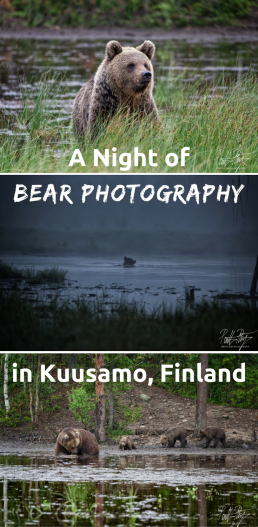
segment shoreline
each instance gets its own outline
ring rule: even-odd
[[[205,448],[195,445],[187,445],[186,449],[178,446],[169,449],[158,446],[151,446],[149,445],[136,447],[136,450],[128,451],[123,451],[119,450],[118,444],[110,446],[104,443],[100,445],[100,457],[104,457],[110,455],[115,455],[119,457],[127,456],[128,457],[137,455],[170,456],[177,456],[182,454],[187,455],[203,456],[226,455],[258,455],[258,446],[255,444],[246,448],[227,446],[224,448],[219,445],[215,450],[213,447]],[[0,442],[0,455],[10,455],[14,454],[21,456],[25,456],[31,454],[55,458],[54,454],[55,442],[56,441],[44,443],[39,442],[32,444],[25,443],[22,439],[16,438],[16,440],[13,438],[7,442],[1,439]],[[63,455],[58,458],[59,460],[65,459],[83,459],[85,457],[73,455],[69,456]],[[19,443],[19,454],[17,454],[17,443]],[[85,459],[90,458],[87,455]]]
[[[131,40],[136,42],[146,39],[152,39],[158,41],[174,40],[177,41],[185,41],[193,43],[216,43],[222,41],[228,41],[236,43],[258,43],[258,29],[254,28],[239,26],[220,26],[195,27],[177,28],[169,30],[141,28],[135,29],[119,27],[107,28],[85,28],[81,27],[69,28],[56,27],[23,27],[1,28],[1,34],[0,39],[4,40],[11,39],[51,40],[70,40],[74,41],[81,40],[86,40],[92,42],[99,40],[105,40],[120,39],[126,41]]]

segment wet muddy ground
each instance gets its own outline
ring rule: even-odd
[[[119,526],[193,526],[206,527],[226,525],[247,525],[251,527],[258,525],[258,456],[254,454],[236,454],[222,452],[222,449],[190,453],[176,447],[173,451],[162,450],[140,449],[134,452],[119,452],[117,448],[102,447],[99,458],[82,458],[74,456],[64,456],[55,460],[53,453],[53,445],[37,445],[21,447],[17,455],[17,446],[9,444],[0,444],[0,515],[1,525],[21,525],[56,526],[62,525],[103,527],[108,525]]]

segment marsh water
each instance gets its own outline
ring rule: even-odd
[[[175,307],[185,300],[185,290],[193,288],[196,301],[211,299],[219,293],[241,294],[249,292],[255,263],[252,257],[232,256],[203,255],[175,254],[169,254],[146,256],[137,256],[136,264],[132,267],[123,267],[123,257],[108,257],[58,256],[10,254],[0,255],[3,261],[18,268],[33,268],[37,271],[44,268],[58,267],[67,271],[65,286],[57,289],[52,285],[37,286],[25,291],[26,295],[32,296],[39,293],[42,300],[51,300],[58,294],[60,298],[73,301],[80,297],[90,301],[101,300],[107,308],[122,299],[130,303],[144,304],[147,309],[163,305]]]
[[[258,525],[258,455],[213,454],[186,454],[180,449],[172,454],[152,450],[140,454],[105,452],[105,446],[98,459],[69,456],[55,460],[50,448],[46,452],[43,445],[33,452],[0,455],[0,518],[1,526],[16,525],[59,526],[63,525],[104,527],[111,526],[209,527],[226,525],[254,527]]]
[[[0,107],[7,115],[11,112],[19,110],[22,106],[25,95],[30,99],[32,104],[38,92],[41,77],[48,71],[58,75],[53,82],[59,82],[61,89],[65,89],[65,95],[61,100],[54,102],[59,121],[62,118],[64,127],[68,125],[74,98],[80,88],[96,70],[98,66],[104,57],[106,41],[97,40],[94,42],[90,41],[48,40],[16,39],[4,39],[0,37]],[[239,78],[251,68],[253,72],[258,70],[258,43],[220,41],[215,43],[176,41],[171,40],[157,43],[157,47],[154,65],[155,71],[161,81],[169,76],[171,80],[177,75],[184,72],[185,82],[191,82],[201,78],[205,84],[210,83],[212,88],[217,82],[221,74],[235,78]],[[125,37],[122,45],[138,45],[129,38]],[[2,133],[6,134],[11,133],[9,129],[2,129]]]

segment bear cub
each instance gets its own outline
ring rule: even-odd
[[[91,433],[83,429],[78,429],[67,427],[62,430],[57,439],[55,447],[55,455],[57,456],[60,454],[68,454],[87,455],[92,456],[99,455],[99,447],[95,436]]]
[[[74,132],[77,136],[82,137],[86,134],[90,137],[94,138],[103,124],[107,122],[112,115],[122,107],[128,115],[136,113],[141,117],[145,115],[152,115],[157,123],[158,121],[158,115],[152,92],[153,92],[154,76],[153,71],[152,60],[154,56],[155,48],[154,44],[150,41],[146,40],[142,45],[136,48],[130,47],[124,47],[117,41],[111,41],[107,43],[105,57],[94,76],[81,88],[75,99],[73,111],[73,128]]]
[[[205,436],[206,440],[206,443],[204,447],[204,448],[208,448],[213,438],[214,440],[213,447],[216,448],[220,440],[224,448],[226,446],[225,441],[226,437],[225,432],[224,430],[216,427],[209,427],[204,430],[200,430],[199,435],[200,442]]]
[[[136,449],[136,447],[132,439],[128,436],[121,436],[120,434],[119,439],[119,449],[124,450],[129,450]]]
[[[185,448],[187,444],[186,436],[191,435],[192,431],[184,429],[185,428],[170,428],[164,433],[166,434],[161,435],[161,443],[162,447],[173,448],[177,440],[181,442],[181,448]]]

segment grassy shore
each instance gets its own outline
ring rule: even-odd
[[[12,265],[7,264],[0,260],[0,280],[23,280],[27,283],[31,285],[37,285],[50,283],[59,284],[64,284],[64,282],[67,271],[60,269],[56,267],[50,268],[45,268],[41,270],[37,271],[33,268],[18,269]]]
[[[121,114],[116,115],[93,143],[86,139],[83,145],[77,143],[69,125],[71,116],[56,111],[58,105],[65,108],[67,104],[67,95],[62,90],[59,80],[46,76],[41,83],[36,101],[29,100],[24,93],[23,110],[8,116],[0,112],[0,127],[10,130],[12,135],[1,134],[0,139],[0,172],[81,172],[85,173],[100,172],[119,172],[124,175],[129,171],[120,171],[119,155],[126,152],[132,154],[132,163],[131,172],[247,172],[257,172],[258,137],[257,133],[258,111],[258,85],[256,76],[250,73],[236,82],[221,78],[216,86],[206,85],[201,80],[192,85],[184,80],[184,76],[175,77],[172,71],[164,81],[157,75],[155,98],[160,114],[160,126],[155,125],[147,119],[139,123],[136,117],[126,118]],[[96,148],[104,155],[106,149],[110,149],[111,155],[113,146],[117,148],[117,167],[107,167],[100,161],[98,167],[94,167],[93,153]],[[135,146],[139,148],[139,152],[145,153],[147,160],[147,167],[133,167],[133,155]],[[75,148],[80,148],[86,167],[76,162],[72,168],[68,166]],[[165,163],[166,155],[172,152],[179,156],[178,166],[171,168]],[[186,158],[185,167],[181,167],[180,152],[183,147],[190,147],[190,157]],[[151,148],[157,155],[158,167],[149,167],[148,154]]]
[[[40,300],[34,304],[22,298],[17,291],[6,293],[0,290],[0,336],[1,350],[18,351],[97,351],[199,351],[220,350],[221,329],[228,328],[229,332],[243,328],[247,332],[256,332],[258,325],[258,309],[248,303],[225,305],[214,302],[197,304],[194,310],[186,309],[173,310],[163,305],[149,313],[142,307],[121,302],[114,306],[111,312],[105,311],[100,300],[90,304],[80,299],[72,306],[66,302],[58,302],[56,298],[49,304],[44,303]],[[258,334],[254,333],[253,337],[248,343],[248,351],[257,350],[258,340]]]

